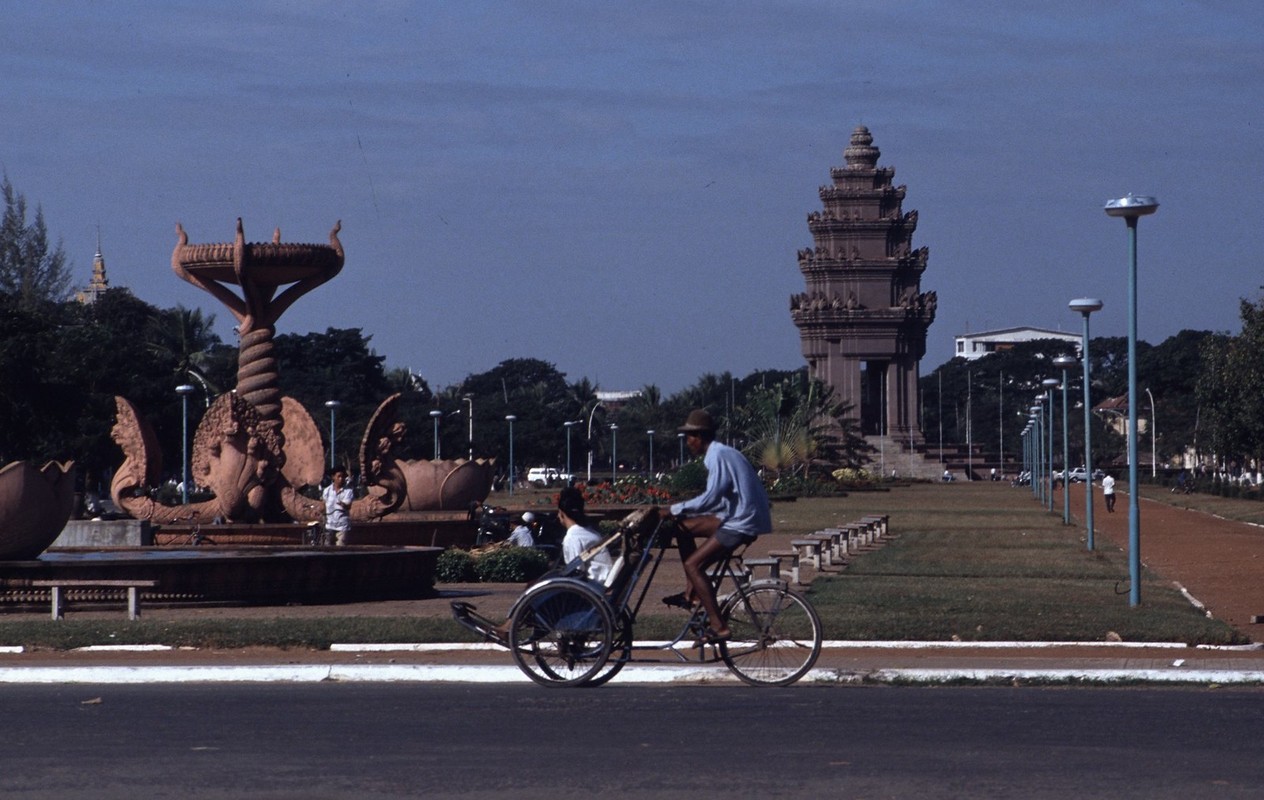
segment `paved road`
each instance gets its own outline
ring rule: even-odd
[[[0,795],[10,800],[148,798],[292,798],[515,797],[789,797],[916,798],[1005,797],[1216,798],[1257,797],[1264,782],[1264,691],[1245,689],[1133,689],[797,687],[786,690],[731,690],[708,687],[607,687],[597,690],[551,691],[532,686],[452,686],[409,684],[322,684],[318,685],[235,685],[2,687],[5,747],[0,752]]]

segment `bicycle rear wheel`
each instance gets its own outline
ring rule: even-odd
[[[581,686],[599,675],[611,652],[614,628],[609,607],[600,593],[579,582],[560,581],[533,587],[519,602],[511,619],[509,645],[516,663],[533,681],[545,686]]]
[[[755,585],[733,594],[720,611],[732,634],[731,638],[719,645],[720,656],[728,668],[744,682],[754,685],[789,685],[798,680],[811,669],[819,655],[823,640],[821,624],[815,609],[803,596],[781,584]]]

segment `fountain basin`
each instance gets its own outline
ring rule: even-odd
[[[218,603],[252,605],[319,604],[360,601],[422,598],[433,595],[434,567],[441,549],[428,547],[239,547],[152,547],[96,549],[73,548],[47,552],[35,560],[0,562],[0,605],[47,601],[49,590],[32,587],[34,580],[72,579],[87,580],[131,579],[156,581],[155,588],[141,591],[145,603]]]

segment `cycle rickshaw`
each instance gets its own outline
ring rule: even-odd
[[[616,532],[568,564],[531,585],[510,609],[506,627],[477,614],[473,605],[458,601],[452,603],[454,617],[465,627],[510,650],[517,665],[530,679],[544,686],[598,686],[608,681],[633,659],[635,621],[664,556],[675,538],[675,521],[654,507],[636,510],[621,522]],[[785,686],[796,682],[812,668],[820,653],[823,638],[820,620],[809,600],[782,580],[754,579],[741,562],[741,546],[712,569],[711,578],[719,600],[720,614],[733,634],[729,639],[712,643],[704,641],[709,624],[704,610],[697,607],[674,640],[655,649],[672,651],[682,662],[692,660],[677,648],[683,643],[695,644],[701,664],[722,661],[740,680],[753,685]],[[615,563],[603,585],[586,579],[588,561],[604,549],[609,551]]]

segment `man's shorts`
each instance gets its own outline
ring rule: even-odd
[[[713,538],[717,541],[725,548],[726,552],[731,552],[741,545],[745,544],[749,544],[755,541],[756,535],[735,531],[722,527],[715,533]]]

